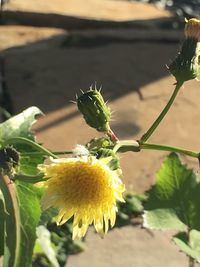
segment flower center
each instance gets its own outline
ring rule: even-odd
[[[85,162],[80,161],[76,162],[72,162],[64,165],[60,177],[62,181],[62,187],[60,188],[64,196],[65,200],[68,204],[75,205],[88,205],[88,204],[92,206],[98,203],[110,200],[113,202],[114,198],[112,187],[112,181],[113,175],[111,171],[106,169],[107,167],[98,162]]]

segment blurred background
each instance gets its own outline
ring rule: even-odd
[[[0,27],[0,90],[1,122],[31,106],[38,106],[45,114],[34,127],[38,141],[42,143],[48,148],[54,150],[64,150],[71,149],[77,144],[84,144],[94,137],[102,135],[87,127],[73,102],[80,90],[87,91],[92,84],[98,88],[102,87],[102,93],[113,111],[112,129],[120,139],[138,139],[145,132],[162,109],[173,91],[175,79],[170,76],[166,67],[176,55],[184,36],[183,31],[185,18],[200,17],[200,0],[143,0],[139,1],[107,0],[1,0]],[[66,267],[107,267],[111,266],[122,267],[160,267],[161,263],[163,267],[187,267],[187,259],[178,250],[170,240],[171,233],[150,232],[141,228],[141,223],[133,218],[123,225],[119,223],[102,241],[91,228],[84,242],[84,250],[81,244],[75,244],[64,237],[56,241],[58,246],[62,243],[59,256],[63,266],[67,256]],[[182,146],[189,149],[197,150],[200,145],[199,136],[200,126],[199,121],[200,107],[199,103],[200,95],[200,84],[196,81],[189,81],[184,86],[175,104],[152,138],[151,142],[164,143],[170,145]],[[121,156],[122,165],[127,191],[139,194],[150,188],[155,178],[155,174],[166,154],[162,152],[143,151],[139,153],[126,153]],[[190,159],[184,158],[185,162],[198,171],[198,165]],[[51,266],[44,262],[35,262],[32,266]],[[70,229],[62,229],[63,233]]]

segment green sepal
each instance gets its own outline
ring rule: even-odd
[[[104,158],[111,157],[113,158],[109,161],[108,165],[111,170],[114,170],[121,169],[120,165],[120,161],[119,158],[116,153],[114,153],[112,149],[101,148],[97,153],[97,155],[96,153],[97,158]]]
[[[105,148],[110,148],[110,149],[114,147],[114,143],[111,141],[109,137],[101,137],[99,138],[94,138],[90,140],[91,141],[86,144],[86,147],[89,151],[93,153],[96,153],[100,150],[98,149]]]

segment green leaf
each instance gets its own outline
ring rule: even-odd
[[[51,236],[49,231],[45,226],[41,225],[39,226],[38,226],[36,231],[37,235],[37,241],[40,245],[44,253],[48,259],[51,264],[55,267],[59,267],[59,264],[56,258],[56,253],[54,249],[53,248],[51,241]]]
[[[191,230],[189,234],[189,239],[187,233],[178,233],[173,239],[176,244],[182,251],[200,263],[200,232],[196,230]]]
[[[125,193],[124,198],[125,202],[124,203],[120,202],[116,203],[118,204],[118,208],[119,212],[121,212],[128,215],[134,215],[141,214],[143,211],[143,206],[146,199],[145,200],[145,195],[134,194],[130,192],[126,194]]]
[[[31,131],[31,127],[36,120],[35,117],[39,115],[42,115],[42,112],[36,107],[30,107],[19,114],[11,118],[5,122],[1,124],[0,125],[0,142],[5,142],[13,138],[20,137],[22,137],[33,140],[35,139],[33,134]],[[30,146],[26,144],[19,143],[15,144],[12,144],[16,149],[17,151],[21,153],[20,158],[18,172],[21,173],[28,175],[36,175],[38,174],[38,170],[37,168],[38,164],[42,164],[44,160],[44,156],[42,155],[31,153],[34,152],[39,152]],[[23,153],[28,153],[24,156]]]
[[[117,204],[118,210],[117,215],[116,226],[119,227],[123,226],[124,225],[130,224],[132,223],[132,219],[138,218],[137,223],[138,223],[143,212],[143,209],[144,203],[146,200],[146,196],[143,194],[135,194],[131,192],[124,194],[124,198],[125,202],[118,202]]]
[[[4,236],[5,234],[4,235],[5,231],[5,209],[4,205],[3,196],[0,190],[0,255],[1,257],[4,253]]]
[[[30,131],[32,124],[36,121],[35,118],[38,115],[42,115],[42,112],[36,107],[29,107],[29,108],[25,110],[21,113],[0,124],[0,140],[7,140],[16,137],[23,137],[34,140],[34,137],[31,131]]]
[[[180,221],[176,213],[173,209],[154,209],[156,210],[145,211],[143,217],[144,219],[143,226],[150,229],[164,230],[173,229],[177,230],[182,231],[186,230],[186,226]]]
[[[30,267],[32,257],[33,249],[36,237],[36,227],[37,227],[41,212],[40,207],[40,202],[38,198],[37,188],[36,188],[30,184],[19,181],[15,183],[10,182],[9,177],[1,175],[0,180],[0,188],[2,191],[4,197],[6,213],[5,211],[5,227],[6,235],[5,239],[4,256],[4,260],[3,267]]]
[[[38,165],[43,163],[44,161],[44,156],[39,154],[37,155],[33,153],[33,154],[30,153],[29,157],[28,155],[24,156],[20,156],[18,172],[24,174],[22,175],[32,176],[37,175],[39,174]],[[25,145],[19,145],[21,146],[17,146],[18,151],[22,153],[26,151],[33,152],[37,151],[33,149],[29,146]]]
[[[147,202],[145,206],[144,221],[144,226],[148,228],[155,229],[174,229],[182,231],[188,227],[192,229],[200,230],[200,214],[199,210],[200,204],[200,185],[197,180],[194,172],[183,165],[176,154],[172,152],[163,163],[160,170],[157,174],[156,183],[149,192],[149,197]]]

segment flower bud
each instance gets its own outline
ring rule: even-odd
[[[98,159],[102,158],[106,158],[110,157],[111,159],[108,163],[108,165],[111,170],[121,170],[119,157],[118,157],[116,153],[114,153],[112,149],[100,148],[96,155],[96,156]]]
[[[183,43],[181,50],[175,59],[171,64],[169,67],[169,71],[170,71],[172,75],[174,75],[177,81],[178,82],[182,82],[193,79],[197,77],[199,73],[199,69],[198,58],[200,54],[200,20],[195,19],[191,19],[188,21],[186,21],[185,30],[185,34],[186,38],[184,42]]]
[[[99,149],[104,148],[109,148],[114,147],[114,143],[111,141],[109,137],[107,137],[103,136],[105,137],[95,138],[91,139],[86,145],[86,147],[89,151],[93,151],[95,153],[99,151]]]
[[[90,88],[90,90],[84,93],[79,97],[77,99],[77,105],[79,110],[82,114],[87,124],[91,127],[101,132],[106,132],[110,129],[109,124],[110,119],[111,117],[111,113],[109,108],[106,104],[99,90]]]
[[[5,147],[7,148],[0,149],[0,168],[4,170],[7,174],[13,173],[15,168],[16,168],[19,162],[19,153],[12,147]]]

